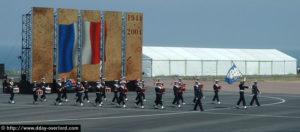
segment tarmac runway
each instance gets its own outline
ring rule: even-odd
[[[167,89],[167,93],[163,95],[164,105],[167,109],[154,109],[152,107],[155,97],[153,88],[148,88],[146,95],[145,109],[137,108],[133,107],[136,95],[135,91],[127,94],[129,101],[126,102],[127,108],[117,108],[111,104],[113,93],[107,94],[108,100],[105,102],[103,107],[96,107],[89,103],[85,103],[84,107],[78,106],[73,106],[75,94],[70,92],[68,95],[70,102],[64,102],[62,106],[55,106],[53,102],[57,95],[53,94],[47,95],[47,102],[40,102],[35,105],[32,103],[33,99],[32,95],[27,95],[21,94],[15,95],[16,104],[7,104],[10,94],[0,94],[0,124],[80,124],[82,132],[101,132],[107,131],[112,132],[116,131],[129,132],[139,132],[169,131],[173,132],[210,131],[232,131],[236,132],[243,131],[251,132],[256,131],[300,131],[300,95],[294,94],[262,94],[259,98],[262,107],[251,106],[246,109],[241,108],[239,109],[234,108],[239,96],[238,92],[230,92],[220,91],[221,104],[211,104],[211,100],[213,96],[213,92],[209,91],[204,91],[205,97],[202,101],[205,111],[193,111],[193,91],[189,90],[184,93],[184,97],[186,104],[181,108],[171,107],[170,105],[173,98],[173,94],[171,89]],[[248,106],[252,97],[250,94],[246,92],[246,102]],[[95,93],[89,93],[90,99],[93,102],[95,98]]]

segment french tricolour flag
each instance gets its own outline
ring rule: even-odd
[[[100,63],[101,59],[100,58],[100,43],[101,23],[99,22],[89,22],[85,21],[84,23],[83,21],[82,36],[83,41],[82,46],[82,53],[81,51],[82,59],[82,65],[87,64],[96,64]]]
[[[58,73],[63,73],[70,72],[73,68],[77,66],[78,62],[77,56],[78,54],[78,28],[77,23],[72,23],[74,24],[66,25],[62,25],[64,24],[59,25],[59,35],[58,54]]]
[[[77,23],[72,23],[74,24],[66,25],[59,25],[59,47],[58,60],[59,58],[58,71],[60,73],[64,73],[69,72],[75,67],[78,65],[78,28]],[[81,54],[82,58],[81,61],[82,65],[87,64],[97,64],[101,62],[100,55],[100,43],[101,23],[99,22],[83,22],[82,25],[82,45]]]

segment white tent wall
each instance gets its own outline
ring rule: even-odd
[[[170,70],[169,68],[170,72],[170,75],[172,75],[185,76],[186,70],[185,72],[186,67],[184,66],[186,66],[185,62],[187,61],[183,61],[171,60],[170,63]]]
[[[297,67],[297,65],[296,61],[286,61],[285,64],[285,74],[296,74],[297,73],[297,69],[294,67]]]
[[[258,63],[260,64],[259,67],[260,75],[271,75],[272,73],[272,62],[271,61],[267,62],[269,61],[262,61]]]
[[[207,60],[208,61],[203,61],[203,68],[202,68],[203,70],[203,74],[201,75],[208,76],[216,76],[216,71],[217,73],[216,69],[217,71],[217,61],[213,61]]]
[[[170,72],[169,69],[170,71],[169,66],[169,61],[164,60],[160,61],[156,60],[152,60],[152,76],[167,76],[171,75],[168,73]]]
[[[273,61],[272,64],[273,69],[272,70],[272,74],[275,75],[284,75],[285,71],[284,73],[285,69],[284,66],[284,62],[282,61]]]
[[[218,61],[217,64],[217,75],[219,76],[223,76],[227,75],[228,71],[231,67],[232,66],[232,62],[230,61]]]
[[[152,75],[151,76],[152,70],[151,72],[152,68],[152,64],[150,63],[152,63],[152,59],[149,59],[143,58],[142,63],[142,68],[143,76],[147,77],[151,77]]]
[[[258,75],[259,63],[256,61],[249,61],[251,62],[246,61],[246,75]]]
[[[175,75],[184,76],[225,76],[230,68],[233,61],[241,72],[242,74],[247,75],[286,75],[290,74],[297,75],[297,60],[294,58],[279,51],[275,49],[230,49],[212,48],[170,47],[148,46],[143,46],[143,55],[147,56],[143,62],[143,68],[144,76],[150,77],[161,76],[171,76]]]
[[[202,61],[198,60],[200,61],[194,60],[189,60],[191,61],[187,61],[186,70],[186,76],[198,76],[202,75]]]

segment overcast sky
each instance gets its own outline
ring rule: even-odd
[[[300,0],[0,0],[0,56],[0,63],[6,62],[7,67],[20,65],[16,58],[21,54],[21,15],[30,11],[31,7],[73,8],[74,9],[88,9],[105,11],[144,12],[144,45],[167,46],[209,47],[212,48],[273,48],[285,51],[300,51]],[[294,57],[300,59],[300,55],[295,54]],[[10,61],[5,60],[10,58]]]

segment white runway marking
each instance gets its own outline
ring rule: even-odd
[[[236,115],[253,116],[262,117],[281,118],[289,118],[300,119],[300,117],[282,116],[265,115],[247,114],[241,114],[223,113],[218,113],[214,112],[214,113],[208,111],[230,109],[232,108],[228,107],[226,108],[220,108],[212,109],[208,109],[203,112],[197,111],[191,111],[177,112],[165,113],[157,114],[139,115],[121,116],[102,117],[94,118],[83,118],[67,119],[49,120],[44,120],[28,121],[24,121],[8,122],[4,122],[0,123],[1,124],[7,124],[32,123],[37,123],[56,122],[60,122],[71,121],[90,120],[96,120],[111,119],[130,118],[148,117],[159,116],[175,115],[182,114],[191,114],[195,113],[202,114],[208,113],[206,114],[217,114],[232,115]],[[284,103],[287,100],[280,98],[276,97],[264,96],[260,96],[263,97],[279,100],[281,101],[273,103],[268,104],[264,104],[261,106],[268,106],[280,104]],[[129,110],[136,110],[134,109],[126,109]],[[156,110],[150,110],[153,111],[158,111]],[[148,111],[150,111],[149,109]]]

